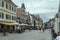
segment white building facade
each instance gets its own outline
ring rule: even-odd
[[[55,17],[55,23],[54,28],[56,32],[60,31],[60,2],[59,4],[59,8],[58,12]]]

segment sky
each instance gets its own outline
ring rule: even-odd
[[[21,7],[21,4],[24,3],[25,5],[27,13],[28,12],[30,12],[30,14],[40,14],[40,16],[43,20],[45,22],[49,20],[51,18],[53,18],[58,11],[59,6],[59,2],[60,0],[11,0],[19,7]]]

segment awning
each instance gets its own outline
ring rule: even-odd
[[[15,25],[19,25],[21,24],[14,22],[16,23],[12,23]]]
[[[21,24],[19,25],[28,25],[23,23]]]
[[[4,22],[0,22],[0,24],[9,25],[20,25],[18,24],[12,23]]]
[[[40,25],[35,25],[38,26]]]
[[[31,25],[26,25],[29,26],[33,26]]]
[[[15,24],[3,22],[0,22],[0,24],[9,25],[13,25]]]

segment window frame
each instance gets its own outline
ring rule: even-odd
[[[6,9],[8,9],[8,4],[6,2]]]
[[[2,7],[4,7],[4,1],[2,1]]]
[[[11,19],[11,15],[7,14],[6,15],[6,19],[12,20]]]
[[[9,10],[11,10],[11,5],[9,5]]]
[[[13,8],[12,6],[12,10],[13,12]]]
[[[4,13],[0,12],[0,18],[4,19],[2,18],[4,18]]]
[[[12,16],[12,20],[15,20],[16,22],[16,17],[14,16]]]
[[[16,8],[14,8],[14,12],[16,12]]]

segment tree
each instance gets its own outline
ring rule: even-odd
[[[34,29],[36,29],[36,21],[34,19]]]

